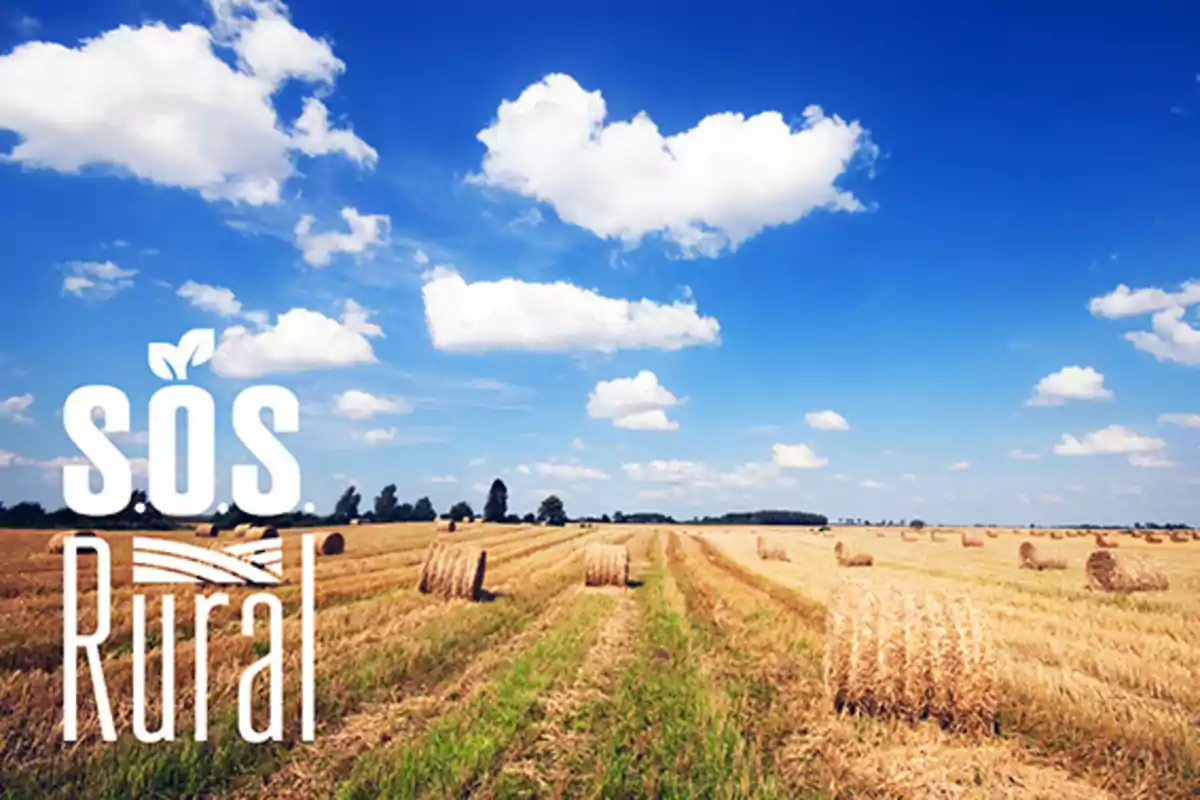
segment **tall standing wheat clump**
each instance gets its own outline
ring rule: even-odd
[[[590,586],[613,585],[623,587],[628,585],[630,557],[627,547],[620,545],[593,544],[586,547],[584,561],[585,585]]]
[[[866,585],[847,583],[841,586],[829,606],[824,666],[825,686],[830,702],[838,712],[902,718],[911,722],[926,718],[936,719],[945,729],[985,733],[995,731],[997,702],[990,640],[985,622],[966,596],[905,592],[890,586],[879,593]]]

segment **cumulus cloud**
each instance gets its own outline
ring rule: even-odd
[[[710,474],[709,468],[702,462],[670,459],[671,460],[654,460],[644,463],[627,463],[622,465],[622,469],[628,479],[632,480],[666,482],[674,483],[696,481]]]
[[[961,471],[970,469],[971,465],[969,461],[961,460],[951,464],[948,468],[949,471]]]
[[[1152,319],[1152,330],[1125,333],[1124,338],[1133,344],[1136,349],[1149,353],[1162,362],[1171,362],[1189,366],[1200,366],[1200,331],[1193,327],[1183,320],[1185,308],[1178,306],[1155,313]]]
[[[457,483],[457,478],[452,475],[446,475],[444,476],[429,476],[424,479],[426,483],[433,484],[452,484]]]
[[[1185,428],[1200,428],[1200,414],[1192,413],[1170,413],[1159,415],[1158,422],[1165,424],[1170,424]]]
[[[608,480],[610,476],[599,469],[578,464],[568,464],[552,462],[542,462],[534,465],[532,471],[539,475],[546,476],[561,480],[572,481]]]
[[[581,437],[575,437],[571,443],[571,449],[578,451],[582,451],[586,450],[586,444],[585,440]]]
[[[12,396],[0,401],[0,418],[4,418],[12,420],[16,422],[28,422],[31,420],[23,413],[34,403],[34,396],[30,393],[26,393],[21,395]]]
[[[327,266],[336,253],[362,254],[385,243],[390,226],[390,217],[384,214],[362,215],[354,207],[344,207],[340,213],[350,229],[348,233],[329,232],[313,234],[312,229],[315,219],[312,215],[303,215],[294,227],[295,244],[303,253],[304,260],[311,265],[318,268]]]
[[[1170,292],[1154,287],[1141,288],[1134,290],[1124,284],[1120,284],[1109,294],[1092,298],[1089,303],[1089,310],[1095,316],[1113,319],[1132,316],[1138,316],[1177,307],[1200,303],[1200,281],[1187,281],[1181,285],[1178,292]]]
[[[780,467],[790,469],[812,469],[825,467],[828,463],[828,459],[817,457],[810,447],[804,443],[794,445],[775,443],[772,449],[773,462]]]
[[[270,318],[266,312],[245,309],[232,290],[224,287],[203,284],[189,280],[179,287],[176,293],[179,297],[186,299],[193,307],[229,318],[239,318],[244,319],[258,326],[265,326]]]
[[[377,360],[368,338],[383,336],[381,328],[368,320],[372,313],[348,298],[344,303],[340,320],[330,318],[319,312],[297,307],[278,316],[276,324],[254,333],[239,325],[227,328],[222,334],[211,361],[213,371],[226,378],[255,378],[263,375],[342,367],[373,363]]]
[[[621,468],[629,480],[672,484],[674,493],[681,491],[684,487],[707,490],[718,488],[755,488],[767,485],[792,486],[788,479],[780,477],[780,468],[777,464],[750,462],[738,465],[728,471],[720,472],[702,461],[672,460],[654,460],[643,463],[625,463]]]
[[[693,129],[665,137],[644,111],[629,121],[606,122],[607,106],[599,91],[587,92],[569,75],[553,74],[527,87],[515,101],[502,101],[495,121],[477,136],[487,149],[476,182],[513,191],[552,205],[560,218],[603,237],[635,247],[646,235],[657,232],[678,245],[686,256],[718,256],[769,227],[794,222],[816,209],[855,212],[865,209],[858,199],[835,185],[857,155],[871,160],[877,152],[867,132],[857,121],[849,123],[813,104],[804,109],[802,124],[795,130],[778,111],[764,112],[751,117],[729,112],[706,116]]]
[[[428,330],[434,346],[443,351],[482,353],[490,350],[579,351],[615,352],[624,349],[652,349],[671,350],[718,342],[720,329],[716,318],[699,316],[694,302],[678,301],[666,306],[646,299],[637,301],[609,298],[566,282],[530,283],[513,279],[467,283],[455,270],[441,266],[429,272],[422,291]]]
[[[1053,449],[1057,455],[1070,456],[1077,456],[1101,454],[1141,454],[1155,452],[1165,447],[1165,442],[1160,438],[1141,436],[1121,425],[1113,425],[1087,434],[1081,440],[1069,434],[1063,434],[1060,443]]]
[[[849,423],[839,414],[831,410],[810,412],[805,415],[805,420],[810,427],[821,430],[830,431],[846,431],[850,429]]]
[[[64,266],[65,273],[62,285],[62,292],[78,297],[99,302],[109,299],[122,291],[132,288],[134,284],[132,278],[137,274],[137,270],[123,269],[112,261],[98,262],[73,261]]]
[[[1056,372],[1042,378],[1035,387],[1035,395],[1025,402],[1027,406],[1055,406],[1063,404],[1067,400],[1093,400],[1110,399],[1114,396],[1112,391],[1103,386],[1104,376],[1092,367],[1067,366]]]
[[[315,38],[291,24],[286,6],[277,0],[210,0],[215,21],[210,29],[189,22],[176,29],[161,23],[117,27],[72,47],[41,41],[23,43],[0,59],[0,128],[15,132],[19,140],[5,158],[26,166],[74,174],[87,167],[104,167],[158,184],[195,190],[208,200],[223,199],[257,205],[278,202],[282,184],[295,173],[292,154],[322,155],[338,151],[363,167],[374,164],[378,155],[349,129],[330,130],[324,103],[309,95],[292,130],[280,120],[272,98],[291,80],[325,93],[345,67],[325,40]]]
[[[1144,468],[1170,468],[1176,466],[1176,462],[1154,455],[1134,454],[1129,457],[1129,463],[1133,466]]]
[[[1011,458],[1018,460],[1037,460],[1041,458],[1040,454],[1027,452],[1019,449],[1014,449],[1009,454]]]
[[[389,428],[380,428],[367,430],[362,435],[362,440],[368,444],[377,444],[394,441],[397,435],[397,428],[393,427]]]
[[[668,390],[659,384],[657,377],[652,371],[642,370],[634,378],[623,378],[598,382],[588,398],[587,409],[589,416],[595,419],[609,419],[615,427],[632,430],[675,431],[679,429],[679,423],[667,418],[666,409],[681,402]]]
[[[486,459],[482,457],[477,457],[475,458],[471,458],[468,463],[470,467],[476,468],[482,466],[486,463]]]
[[[379,414],[406,414],[412,412],[412,405],[408,398],[379,396],[360,390],[352,389],[335,396],[333,400],[334,413],[345,418],[357,420],[366,419]]]

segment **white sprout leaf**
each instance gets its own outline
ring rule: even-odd
[[[148,363],[152,371],[157,377],[169,381],[176,379],[171,366],[177,349],[175,345],[163,342],[150,342],[148,348]]]
[[[214,353],[215,341],[215,333],[213,329],[192,329],[181,337],[178,348],[181,355],[189,356],[189,362],[193,367],[202,365],[211,359]]]

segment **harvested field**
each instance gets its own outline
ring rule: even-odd
[[[1067,569],[1021,569],[1017,551],[1029,531],[1000,531],[986,547],[938,546],[929,534],[877,537],[877,528],[834,527],[835,540],[781,528],[551,527],[478,523],[443,532],[432,523],[354,526],[316,569],[316,741],[298,740],[300,611],[300,530],[282,530],[284,583],[273,591],[283,606],[284,741],[250,745],[237,734],[238,677],[265,652],[267,634],[241,635],[240,605],[256,589],[231,586],[229,607],[214,609],[209,626],[209,745],[192,742],[194,647],[190,598],[214,588],[176,584],[176,740],[147,745],[132,738],[131,532],[103,532],[113,555],[113,629],[101,650],[121,742],[100,742],[87,670],[80,671],[81,739],[70,750],[62,745],[62,556],[47,552],[50,532],[5,532],[0,589],[0,796],[69,798],[185,795],[221,798],[399,797],[1030,798],[1194,798],[1200,772],[1200,683],[1200,548],[1122,537],[1120,550],[1095,549],[1093,534],[1048,542]],[[137,587],[147,598],[150,684],[158,680],[161,652],[158,587]],[[80,559],[80,628],[95,626],[95,558]],[[476,555],[488,554],[476,602],[448,601],[442,578],[474,595]],[[837,570],[838,545],[843,559],[869,551],[872,569]],[[786,549],[790,562],[759,557],[762,544]],[[148,535],[195,543],[193,530]],[[587,578],[599,563],[622,580]],[[948,528],[942,538],[991,535]],[[266,684],[260,675],[254,696],[265,702]],[[150,727],[157,726],[158,702],[150,702]]]

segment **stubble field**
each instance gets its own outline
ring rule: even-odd
[[[1123,596],[1086,589],[1083,565],[1095,546],[1091,537],[1051,540],[1005,529],[976,549],[961,547],[957,531],[905,543],[897,531],[835,528],[830,537],[805,529],[472,526],[443,538],[487,549],[486,602],[448,601],[416,591],[424,551],[437,536],[431,524],[346,527],[347,551],[316,563],[316,742],[299,742],[299,531],[284,531],[285,584],[276,590],[285,609],[285,740],[249,745],[236,732],[237,678],[264,653],[266,634],[240,634],[240,600],[254,590],[230,588],[231,605],[214,613],[209,638],[209,742],[192,741],[193,658],[190,587],[170,587],[176,595],[176,740],[145,745],[132,738],[130,533],[104,533],[113,550],[113,631],[101,651],[121,742],[100,742],[86,669],[80,671],[81,739],[62,743],[62,557],[46,554],[47,532],[0,532],[0,797],[579,797],[1200,798],[1200,542],[1154,544],[1119,535],[1120,551],[1144,553],[1168,575],[1170,589]],[[910,722],[835,712],[823,676],[828,607],[838,590],[875,595],[886,587],[969,596],[987,632],[995,679],[996,726],[983,732],[951,732],[931,721]],[[630,588],[586,588],[582,581],[584,548],[598,542],[624,544],[632,555]],[[1064,558],[1066,570],[1018,570],[1018,547],[1027,540]],[[159,695],[159,602],[148,602],[151,695]],[[836,541],[873,554],[871,568],[839,568],[833,552]],[[784,547],[790,562],[761,560],[756,551],[757,537]],[[81,629],[95,625],[94,593],[81,592]],[[94,568],[83,566],[83,584],[94,584]]]

